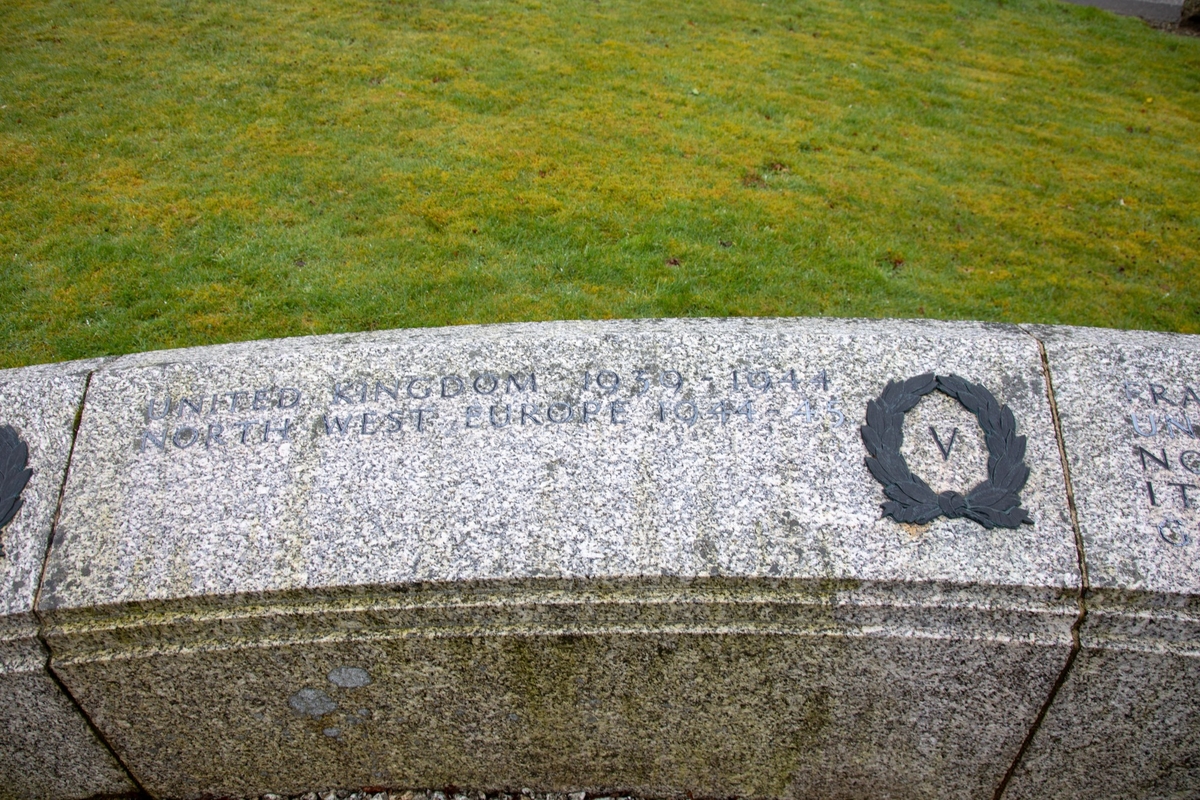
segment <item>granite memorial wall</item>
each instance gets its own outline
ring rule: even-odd
[[[355,334],[199,348],[0,372],[0,450],[2,520],[6,488],[33,470],[4,529],[10,640],[26,657],[1,677],[32,675],[62,719],[54,759],[84,792],[28,785],[17,796],[79,796],[136,785],[158,797],[300,792],[325,786],[529,788],[704,797],[1158,797],[1200,792],[1197,635],[1200,462],[1198,337],[967,323],[787,319],[541,323]],[[15,678],[1,711],[16,721],[51,716]]]
[[[0,642],[0,787],[0,796],[33,797],[74,797],[130,791],[135,787],[48,667],[49,655],[39,634],[39,624],[34,612],[35,600],[74,438],[76,424],[89,374],[103,364],[100,360],[0,371]]]

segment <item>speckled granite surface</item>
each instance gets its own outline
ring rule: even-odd
[[[251,592],[458,580],[659,575],[841,578],[1069,587],[1077,585],[1076,558],[1037,344],[1016,329],[972,324],[824,321],[695,320],[486,326],[291,340],[132,356],[112,362],[95,375],[41,604],[46,610]],[[881,489],[866,470],[860,432],[866,405],[889,381],[933,370],[958,373],[987,385],[1012,408],[1028,441],[1029,481],[1022,495],[1038,524],[1011,531],[942,518],[918,532],[880,517]],[[911,412],[921,437],[906,442],[914,469],[946,464],[948,481],[966,488],[984,477],[975,418],[933,394]],[[952,460],[944,463],[926,426],[932,422],[962,435]],[[617,377],[622,381],[613,395],[596,386]]]
[[[38,638],[38,622],[34,615],[34,601],[71,448],[74,425],[89,371],[101,365],[98,360],[0,371],[0,425],[12,429],[0,433],[0,476],[10,479],[32,469],[28,482],[0,480],[0,517],[13,506],[9,486],[19,490],[17,511],[0,530],[0,775],[0,797],[78,798],[106,792],[121,792],[134,788],[109,752],[95,737],[82,715],[47,672],[48,654]],[[27,467],[21,469],[19,447],[25,447]]]
[[[302,791],[320,783],[621,790],[650,795],[833,797],[980,797],[994,792],[1067,658],[1077,607],[1076,553],[1038,344],[1015,327],[972,324],[814,320],[665,320],[494,326],[337,336],[137,355],[113,361],[94,374],[40,603],[57,671],[148,790],[170,796]],[[1020,498],[1033,524],[989,530],[964,517],[911,526],[880,515],[884,491],[866,469],[859,425],[887,383],[929,371],[980,382],[1013,411],[1031,472]],[[935,392],[905,417],[903,455],[934,489],[968,490],[986,476],[986,447],[976,417]]]
[[[1008,797],[1170,798],[1200,796],[1200,394],[1200,336],[1042,327],[1030,329],[1044,341],[1065,442],[1089,578],[1088,615],[1080,631],[1082,650],[1009,787]]]
[[[230,798],[230,800],[643,800],[635,796],[620,793],[600,794],[591,794],[582,791],[570,792],[537,792],[528,788],[488,793],[462,789],[452,786],[436,790],[389,790],[374,786],[359,790],[329,789],[299,793],[287,796],[271,793],[240,798]]]

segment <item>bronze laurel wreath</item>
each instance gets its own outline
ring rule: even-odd
[[[23,501],[20,496],[32,473],[27,467],[28,449],[12,426],[4,425],[0,427],[0,531],[4,528],[22,506]]]
[[[1032,520],[1020,503],[1019,493],[1031,472],[1024,462],[1026,437],[1016,435],[1016,423],[1010,408],[1000,404],[987,389],[955,375],[941,376],[927,373],[902,381],[889,381],[879,398],[868,402],[865,425],[861,427],[861,434],[869,455],[865,460],[867,468],[883,486],[889,501],[882,504],[883,514],[900,522],[922,524],[930,522],[939,516],[972,519],[987,528],[1017,528],[1023,523],[1032,524]],[[915,406],[922,397],[936,389],[955,399],[976,416],[985,436],[988,453],[988,478],[965,495],[954,491],[936,493],[920,478],[910,471],[900,451],[905,414]]]

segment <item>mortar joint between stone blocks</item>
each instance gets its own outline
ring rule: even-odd
[[[38,609],[42,588],[44,584],[54,540],[62,511],[68,475],[70,471],[88,393],[95,370],[90,370],[87,375],[72,425],[66,464],[60,484],[37,588],[34,594],[33,612],[38,622],[37,638],[47,653],[46,673],[83,719],[96,739],[111,755],[117,764],[142,797],[149,798],[149,794],[144,787],[54,669],[52,662],[52,651],[45,635],[45,623]]]
[[[1043,342],[1031,332],[1025,331],[1037,342],[1046,384],[1046,389],[1062,466],[1066,493],[1073,532],[1075,537],[1081,584],[1078,600],[1079,613],[1071,627],[1072,645],[1064,665],[1033,722],[1013,761],[997,787],[993,800],[1001,800],[1008,786],[1032,744],[1059,692],[1069,676],[1081,648],[1080,630],[1087,617],[1086,597],[1089,587],[1086,562],[1080,526],[1065,448],[1065,442],[1055,396],[1047,352]]]
[[[1031,332],[1025,331],[1037,342],[1045,381],[1047,395],[1057,444],[1063,471],[1064,483],[1072,529],[1074,535],[1081,583],[1079,600],[1082,615],[1084,612],[1084,600],[1090,588],[1087,564],[1070,469],[1065,447],[1065,441],[1055,394],[1052,375],[1044,343]]]

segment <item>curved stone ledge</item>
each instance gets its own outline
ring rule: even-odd
[[[647,796],[878,797],[1148,797],[1193,784],[1195,691],[1198,515],[1178,481],[1164,481],[1184,500],[1162,528],[1162,494],[1139,494],[1159,461],[1190,475],[1187,388],[1200,389],[1196,337],[970,323],[741,319],[539,323],[341,335],[139,354],[87,365],[87,388],[62,496],[34,617],[0,621],[50,647],[53,673],[144,789],[163,798],[300,792],[321,785],[624,790]],[[928,373],[959,377],[979,415],[928,383],[889,422],[866,414],[869,402],[896,403],[885,386]],[[894,505],[867,466],[863,424],[905,461],[878,474],[894,481],[908,468],[934,489],[889,487]],[[1019,502],[1029,523],[989,529],[965,514],[971,502]],[[1174,736],[1155,767],[1122,754],[1152,750],[1149,735]],[[985,487],[1014,484],[1021,453],[1030,473],[1015,501]],[[896,522],[900,513],[937,514],[928,524]],[[15,416],[0,402],[0,425]]]
[[[39,636],[39,624],[34,612],[35,599],[72,446],[75,425],[88,375],[104,362],[95,360],[0,371],[0,425],[10,426],[28,443],[24,464],[13,460],[18,455],[9,449],[7,437],[0,447],[0,482],[0,518],[10,507],[11,496],[2,488],[28,468],[33,472],[21,488],[18,511],[0,530],[0,752],[0,794],[19,797],[83,798],[97,794],[130,792],[134,786],[76,706],[48,670],[49,653]]]
[[[624,582],[575,580],[446,586],[407,586],[398,591],[364,589],[339,596],[292,593],[279,597],[233,597],[217,603],[154,603],[50,615],[44,633],[60,667],[96,659],[141,658],[176,653],[419,637],[655,635],[766,635],[924,638],[1069,647],[1070,627],[1079,612],[1076,592],[1022,587],[982,587],[917,584],[861,584],[851,581],[798,581],[705,579],[656,579]]]

